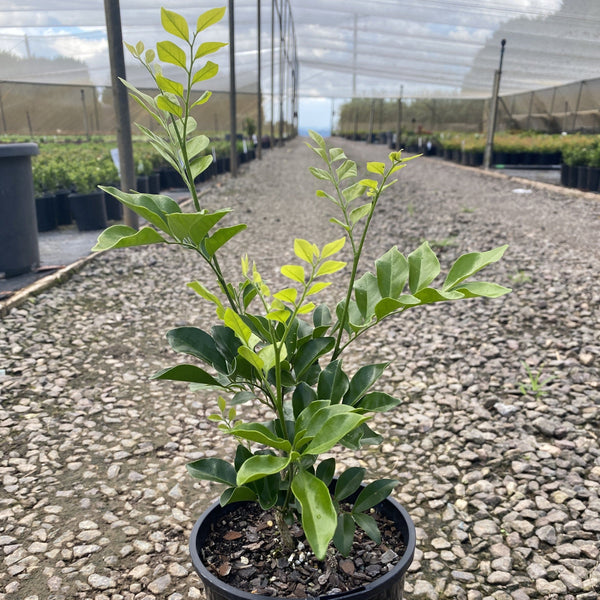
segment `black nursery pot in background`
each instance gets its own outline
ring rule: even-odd
[[[71,191],[65,190],[60,190],[55,193],[55,205],[57,225],[69,225],[72,223],[72,219],[69,196]]]
[[[51,194],[46,194],[46,195],[35,198],[37,225],[38,232],[44,232],[56,229],[57,225],[56,205],[55,196]]]
[[[95,230],[103,229],[107,227],[107,223],[106,206],[103,192],[100,190],[86,194],[70,194],[70,201],[71,211],[80,231]]]
[[[405,574],[413,560],[416,544],[416,533],[414,525],[406,510],[395,500],[388,498],[376,506],[375,510],[394,522],[406,547],[406,551],[392,570],[370,583],[350,591],[336,594],[319,596],[319,598],[336,598],[336,600],[402,600],[403,596]],[[190,549],[193,566],[203,582],[207,600],[274,600],[273,597],[250,593],[227,584],[214,575],[203,563],[202,552],[214,524],[244,503],[233,503],[223,507],[217,501],[197,520],[190,537]]]

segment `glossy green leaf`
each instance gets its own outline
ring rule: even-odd
[[[276,355],[275,348],[274,344],[270,344],[265,346],[258,351],[259,356],[263,362],[263,368],[265,372],[267,372],[276,365]],[[287,357],[287,350],[285,345],[282,345],[279,351],[279,362],[284,361]]]
[[[132,247],[167,242],[157,231],[149,227],[144,227],[139,230],[134,229],[125,225],[114,225],[101,232],[96,243],[91,251],[101,251],[116,248]]]
[[[327,147],[323,138],[320,134],[313,130],[309,130],[308,132],[310,137],[319,147],[323,148]]]
[[[349,387],[349,378],[343,370],[341,359],[330,362],[320,374],[317,387],[317,397],[321,399],[329,399],[332,405],[341,402]]]
[[[195,59],[198,59],[209,54],[213,53],[226,46],[227,46],[227,43],[221,42],[203,42],[198,48],[195,54]]]
[[[314,337],[319,337],[323,335],[332,324],[332,320],[331,313],[329,309],[326,304],[320,304],[315,310],[313,314],[313,322],[315,329],[314,333]]]
[[[204,81],[212,78],[216,76],[219,70],[219,68],[217,64],[211,61],[207,61],[207,63],[194,74],[192,80],[192,85],[200,81]]]
[[[228,373],[228,367],[225,359],[218,349],[215,340],[207,333],[199,328],[188,326],[171,329],[167,334],[167,340],[170,346],[177,352],[184,353],[198,358],[206,363],[211,365],[218,371],[222,373]]]
[[[353,513],[360,513],[374,507],[388,497],[393,490],[399,483],[397,480],[387,479],[381,479],[368,484],[359,494],[354,504],[353,509]]]
[[[357,167],[355,162],[351,160],[346,160],[336,169],[336,174],[338,181],[341,181],[348,178],[357,176]]]
[[[217,251],[226,243],[236,235],[248,227],[244,224],[240,224],[232,226],[219,229],[205,241],[205,245],[208,257],[212,258]]]
[[[444,291],[426,287],[415,293],[414,296],[419,300],[421,304],[429,304],[438,302],[455,300],[463,298],[465,297],[461,292],[456,291]]]
[[[191,106],[190,108],[200,105],[204,104],[210,99],[212,95],[211,91],[206,90],[203,93]]]
[[[306,296],[314,295],[315,294],[330,286],[332,282],[317,282],[310,286],[310,287],[307,291]]]
[[[241,356],[257,370],[262,371],[264,367],[264,363],[262,359],[252,350],[246,346],[241,346],[237,349],[240,356]]]
[[[367,272],[355,282],[354,289],[354,293],[356,301],[356,305],[365,323],[370,322],[374,314],[376,304],[381,300],[381,295],[379,289],[378,279],[371,273]]]
[[[307,447],[303,450],[303,454],[310,454],[317,455],[326,452],[336,445],[340,439],[369,419],[369,417],[352,412],[343,412],[345,413],[335,414],[327,419],[322,425]],[[343,407],[345,405],[335,405],[329,408]]]
[[[377,283],[381,297],[397,298],[401,295],[407,281],[409,272],[409,265],[407,260],[402,253],[399,252],[396,245],[375,261],[376,269]]]
[[[203,458],[187,464],[186,469],[191,476],[197,479],[213,481],[231,486],[236,486],[236,472],[233,466],[229,463],[222,459],[216,458]]]
[[[172,236],[179,240],[190,242],[196,245],[200,245],[204,240],[211,228],[220,220],[231,211],[228,209],[224,209],[211,213],[204,212],[188,213],[167,214],[167,220]]]
[[[186,57],[185,52],[174,43],[170,41],[160,41],[156,46],[159,59],[164,62],[175,65],[184,69],[186,68]]]
[[[311,403],[317,399],[315,391],[304,382],[300,382],[296,387],[293,393],[292,398],[293,416],[297,419],[304,409],[308,407]]]
[[[350,467],[340,474],[335,487],[334,498],[339,502],[344,500],[358,490],[364,478],[366,471],[364,468],[358,467]]]
[[[378,527],[376,520],[372,516],[362,513],[352,513],[352,517],[357,526],[361,528],[368,536],[371,539],[377,544],[381,544],[381,534]]]
[[[300,283],[304,283],[305,276],[304,267],[297,265],[285,265],[281,267],[281,273],[286,277],[292,280]]]
[[[411,293],[414,294],[426,287],[436,278],[440,271],[439,261],[427,242],[425,242],[408,256],[409,270],[409,285]]]
[[[356,208],[351,211],[350,216],[350,220],[352,224],[356,224],[360,220],[365,217],[369,215],[372,209],[372,203],[368,203]]]
[[[349,203],[358,198],[362,196],[366,190],[366,186],[359,182],[354,184],[344,189],[342,193],[347,203]]]
[[[287,302],[291,304],[295,304],[298,294],[298,290],[294,288],[286,288],[276,293],[272,296],[284,302]]]
[[[379,445],[383,442],[383,438],[375,432],[364,422],[362,425],[345,436],[339,442],[344,446],[352,450],[360,450],[363,446],[370,445]]]
[[[225,13],[225,7],[221,7],[208,10],[201,14],[198,18],[196,31],[200,32],[213,25],[219,22],[223,17]]]
[[[375,307],[375,314],[378,321],[398,310],[404,309],[421,304],[420,300],[414,296],[410,295],[401,295],[398,299],[384,298],[378,302]]]
[[[335,469],[336,463],[335,458],[331,457],[321,461],[316,468],[315,475],[328,486],[332,481],[335,473]]]
[[[278,437],[265,426],[259,423],[245,423],[237,425],[230,430],[231,434],[237,437],[258,443],[287,452],[291,451],[291,445],[288,440]]]
[[[218,309],[224,311],[223,305],[220,299],[199,282],[197,280],[193,282],[189,282],[186,286],[194,291],[203,298],[211,302],[216,305]]]
[[[253,334],[247,324],[243,321],[241,317],[230,308],[227,308],[224,317],[224,322],[226,326],[233,330],[237,337],[245,344],[249,345],[250,337]]]
[[[253,490],[245,486],[234,487],[230,487],[223,491],[219,500],[221,506],[236,502],[251,502],[257,500],[257,495]]]
[[[182,364],[161,370],[151,376],[152,379],[179,381],[201,384],[205,386],[211,386],[223,388],[224,386],[211,375],[202,369],[194,365],[185,364]]]
[[[322,250],[321,255],[322,258],[327,258],[335,254],[341,250],[344,246],[346,241],[346,236],[343,237],[326,244],[325,245]]]
[[[329,148],[329,153],[330,161],[333,162],[340,160],[343,160],[347,158],[342,148],[331,148],[330,150]]]
[[[347,513],[343,513],[338,516],[337,528],[333,537],[333,543],[342,556],[346,557],[351,553],[356,526],[354,521],[351,515]]]
[[[303,395],[303,401],[307,399],[308,403],[304,401],[305,407],[296,417],[296,429],[299,431],[304,429],[304,430],[308,431],[308,427],[312,422],[313,426],[319,419],[315,420],[315,415],[324,409],[330,406],[329,400],[316,400],[316,395],[311,395],[305,391]],[[305,384],[303,384],[307,390],[311,388]],[[317,431],[316,430],[308,435],[311,436]],[[296,416],[296,407],[294,407],[294,413]],[[301,383],[298,387],[301,387]]]
[[[269,454],[267,455],[254,455],[243,463],[237,473],[236,482],[238,486],[254,481],[273,474],[279,473],[285,469],[290,463],[290,457],[273,456]]]
[[[401,400],[383,392],[369,392],[355,404],[356,408],[360,408],[366,411],[375,412],[385,412],[394,408],[403,402]]]
[[[297,310],[297,314],[300,315],[304,314],[308,314],[314,310],[316,306],[313,302],[309,302],[304,304]]]
[[[206,136],[201,134],[187,140],[186,143],[186,149],[189,160],[193,160],[196,156],[205,150],[208,146],[210,142],[209,138]],[[209,155],[212,161],[212,155]]]
[[[349,389],[343,400],[345,404],[354,405],[370,388],[379,378],[383,373],[389,363],[380,363],[376,364],[365,365],[360,368],[351,379]]]
[[[332,337],[323,337],[310,340],[298,351],[293,361],[293,366],[297,379],[300,379],[307,370],[318,358],[332,349],[335,343],[335,339]]]
[[[161,23],[165,31],[186,41],[189,41],[189,30],[187,22],[184,17],[174,12],[161,7]]]
[[[323,560],[326,554],[328,546],[334,535],[337,527],[337,515],[327,487],[321,480],[306,471],[301,470],[294,477],[291,488],[294,495],[299,501],[302,511],[301,519],[304,532],[313,552],[318,560]]]
[[[450,269],[443,286],[443,290],[450,290],[454,288],[463,281],[490,264],[500,260],[508,247],[508,245],[504,245],[486,252],[476,252],[463,255],[458,258]]]
[[[382,162],[367,162],[367,170],[372,173],[377,173],[375,174],[383,175],[385,171],[385,164]]]

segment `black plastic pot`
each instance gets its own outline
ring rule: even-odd
[[[122,219],[123,215],[123,207],[121,203],[114,197],[107,192],[103,192],[104,196],[106,210],[106,214],[107,220],[114,220],[118,221]]]
[[[69,225],[72,223],[72,219],[69,196],[71,192],[68,190],[60,190],[55,193],[55,205],[57,225]]]
[[[51,194],[47,194],[35,198],[37,225],[38,232],[44,232],[54,230],[57,226],[57,222],[55,200],[55,196]]]
[[[160,173],[154,172],[148,176],[148,192],[151,194],[160,194],[161,189],[160,184]]]
[[[100,190],[95,192],[84,194],[71,194],[70,197],[71,212],[75,220],[80,231],[106,229],[107,223],[106,206],[104,198],[104,193]]]
[[[588,169],[587,188],[589,191],[596,192],[599,190],[600,180],[600,167],[593,167],[589,166]]]
[[[405,552],[393,569],[373,582],[347,592],[319,597],[340,600],[403,600],[404,576],[412,562],[416,545],[416,534],[414,524],[405,509],[395,500],[388,498],[375,507],[378,512],[393,521],[401,534],[406,547]],[[203,582],[207,600],[274,600],[274,597],[249,593],[229,585],[220,580],[205,567],[202,558],[202,551],[214,523],[244,503],[235,503],[222,507],[217,500],[197,521],[190,536],[190,549],[193,566]]]
[[[141,175],[136,177],[136,191],[140,193],[149,193],[149,177],[146,175]]]

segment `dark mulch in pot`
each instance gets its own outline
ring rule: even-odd
[[[344,557],[331,546],[327,560],[318,561],[311,551],[299,526],[292,526],[291,531],[297,545],[291,554],[282,550],[273,512],[262,510],[257,504],[239,507],[215,524],[203,550],[203,562],[217,577],[228,584],[241,590],[266,596],[295,597],[315,596],[344,592],[358,588],[377,579],[393,568],[405,551],[405,545],[394,523],[376,512],[372,514],[378,523],[383,542],[378,546],[361,530],[357,528],[350,557]]]

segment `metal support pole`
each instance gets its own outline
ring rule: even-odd
[[[257,82],[257,142],[256,155],[259,160],[262,159],[262,98],[261,75],[261,0],[257,0]]]
[[[499,89],[501,76],[503,56],[506,42],[506,40],[502,38],[499,69],[495,71],[494,78],[493,94],[491,99],[488,126],[488,132],[484,155],[484,169],[490,169],[493,151],[493,142],[496,124],[497,110]]]
[[[270,106],[270,146],[273,147],[274,143],[274,40],[275,18],[275,14],[276,0],[272,0],[271,7],[271,83]]]
[[[3,128],[3,133],[8,133],[6,123],[4,108],[2,99],[2,95],[0,92],[0,112]]]
[[[400,94],[397,102],[398,104],[397,120],[396,129],[396,139],[395,150],[398,151],[401,149],[401,137],[402,115],[402,106],[403,86],[400,86]]]
[[[284,70],[284,40],[283,17],[283,0],[281,0],[279,8],[278,18],[279,24],[279,120],[278,141],[279,145],[283,145],[283,114],[284,78],[283,74]]]
[[[531,126],[531,120],[535,93],[536,92],[532,91],[530,97],[529,105],[528,109],[528,113],[526,129],[530,130]]]
[[[369,124],[368,143],[373,143],[373,136],[374,118],[375,100],[371,98],[370,107],[369,120]]]
[[[584,79],[580,83],[578,95],[574,112],[573,119],[572,131],[576,131],[576,122],[579,110],[583,87],[585,83]]]
[[[82,87],[80,91],[81,95],[82,108],[83,114],[84,128],[87,140],[89,141],[90,139],[90,135],[88,119],[86,108],[85,99],[85,92],[83,88]]]
[[[135,187],[135,176],[128,95],[126,88],[118,79],[126,77],[120,14],[119,0],[104,0],[108,47],[111,70],[111,81],[116,123],[117,136],[119,155],[121,187],[122,191],[129,191]],[[138,224],[138,215],[124,206],[124,223],[137,230]]]
[[[238,157],[237,152],[236,107],[236,89],[235,66],[235,46],[234,39],[235,35],[234,20],[234,0],[229,0],[229,55],[230,87],[229,100],[230,98],[230,172],[233,177],[237,177],[238,167],[237,163]]]

